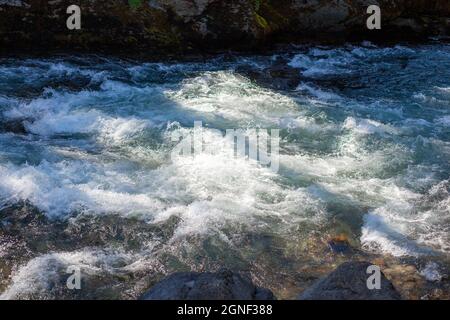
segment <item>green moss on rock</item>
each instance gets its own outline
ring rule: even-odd
[[[265,18],[264,18],[257,13],[255,13],[255,19],[259,27],[260,27],[265,30],[271,29],[268,23]]]
[[[141,6],[142,0],[128,0],[129,6],[133,9],[135,9]]]

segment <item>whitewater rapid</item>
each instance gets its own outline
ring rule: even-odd
[[[142,272],[149,269],[165,273],[169,270],[202,269],[201,265],[251,265],[261,255],[272,255],[281,261],[261,263],[260,269],[272,274],[284,262],[283,272],[294,273],[309,254],[304,245],[312,235],[323,233],[331,236],[343,232],[348,233],[362,251],[401,257],[449,256],[450,250],[450,47],[442,44],[383,48],[368,43],[358,46],[307,48],[269,56],[217,57],[206,62],[146,63],[94,56],[29,59],[0,59],[0,124],[15,121],[23,124],[27,134],[0,132],[0,209],[26,199],[53,221],[75,220],[79,217],[114,216],[122,223],[136,219],[147,224],[163,223],[175,216],[179,221],[169,239],[155,241],[150,235],[132,251],[119,244],[50,251],[17,265],[1,297],[10,298],[32,295],[47,297],[49,283],[69,265],[79,265],[93,273]],[[229,157],[231,147],[216,130],[254,128],[280,129],[280,165],[277,173],[246,159]],[[237,71],[239,66],[251,66],[257,70],[269,67],[281,57],[287,65],[297,69],[302,81],[295,90],[275,90],[258,84]],[[189,157],[171,157],[173,132],[182,134],[192,130],[195,121],[203,121],[205,142],[222,146],[217,153]],[[0,255],[10,247],[6,239],[0,238]],[[179,261],[171,265],[160,257],[163,253]]]

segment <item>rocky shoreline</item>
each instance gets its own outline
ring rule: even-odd
[[[447,0],[415,1],[399,0],[394,2],[385,0],[375,1],[382,9],[382,30],[368,30],[366,26],[367,9],[374,1],[356,0],[337,1],[311,0],[237,0],[229,1],[207,0],[161,0],[139,1],[113,0],[83,1],[81,5],[81,30],[67,30],[67,7],[73,4],[71,0],[44,1],[36,0],[0,0],[0,47],[3,54],[31,52],[39,53],[76,51],[89,52],[125,53],[140,56],[160,55],[166,58],[201,52],[221,52],[229,50],[246,51],[265,51],[284,43],[340,43],[353,40],[396,41],[425,39],[431,36],[444,37],[450,35],[450,4]]]
[[[150,237],[156,241],[165,242],[170,238],[177,224],[177,218],[173,217],[164,223],[152,224],[133,219],[123,219],[115,216],[99,217],[84,215],[65,221],[51,220],[26,201],[0,210],[0,293],[8,290],[20,269],[35,259],[41,259],[47,268],[51,269],[47,299],[182,299],[246,299],[250,300],[291,299],[323,299],[328,300],[369,299],[450,299],[449,270],[442,269],[442,279],[428,279],[424,274],[426,260],[417,261],[361,252],[341,236],[323,244],[320,239],[310,239],[314,246],[309,248],[312,256],[322,256],[322,268],[306,265],[293,276],[296,280],[281,274],[271,275],[256,266],[246,269],[221,267],[204,269],[213,271],[180,272],[181,266],[165,268],[162,264],[172,264],[164,255],[159,257],[159,266],[136,270],[120,267],[127,264],[125,257],[102,271],[95,268],[82,277],[83,290],[70,291],[65,287],[67,263],[65,255],[89,248],[101,255],[120,243],[129,254],[139,249],[140,244]],[[367,269],[369,265],[378,265],[381,271],[381,290],[368,290],[366,283],[368,278]],[[20,299],[42,299],[42,294],[25,292],[13,297]],[[441,267],[445,268],[446,263],[440,263]],[[83,260],[77,263],[85,264]]]
[[[269,290],[255,286],[250,279],[226,269],[222,269],[215,273],[179,273],[173,274],[159,282],[141,297],[142,300],[272,300],[276,299],[273,293]],[[372,264],[368,262],[348,262],[340,265],[337,269],[318,281],[311,287],[297,297],[298,300],[400,300],[401,297],[392,284],[382,273],[380,289],[370,290],[367,286],[367,268]]]

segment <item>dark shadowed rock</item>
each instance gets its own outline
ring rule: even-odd
[[[26,128],[25,127],[22,120],[14,120],[12,121],[8,121],[0,123],[0,132],[8,132],[16,134],[24,135],[27,134]]]
[[[275,300],[273,294],[270,290],[257,287],[248,279],[240,275],[229,270],[223,269],[216,273],[196,273],[192,272],[186,273],[176,273],[169,276],[154,286],[140,298],[144,300]]]
[[[268,67],[264,69],[258,69],[251,66],[240,66],[236,68],[236,72],[248,78],[257,84],[261,86],[266,87],[271,89],[282,90],[292,90],[297,88],[300,83],[302,79],[301,73],[298,69],[290,67],[285,63],[276,63],[272,66]]]
[[[345,262],[329,275],[321,279],[297,297],[300,300],[398,300],[402,298],[393,286],[391,282],[381,273],[381,289],[376,289],[370,290],[367,286],[367,280],[370,275],[366,273],[368,267],[373,264],[366,262]]]
[[[67,7],[75,3],[71,0],[46,1],[28,0],[2,0],[0,4],[0,51],[9,52],[13,49],[40,49],[45,52],[49,50],[84,50],[97,52],[101,50],[113,51],[124,51],[135,54],[178,54],[191,51],[234,49],[264,49],[273,44],[310,41],[324,41],[333,43],[339,41],[357,39],[401,39],[448,35],[450,28],[449,23],[450,5],[449,0],[376,0],[382,9],[382,30],[370,30],[366,27],[367,7],[375,3],[368,0],[309,0],[232,0],[228,1],[210,0],[156,0],[146,1],[108,0],[82,1],[78,3],[82,13],[82,26],[80,30],[67,30]]]

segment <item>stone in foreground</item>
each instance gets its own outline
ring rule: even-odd
[[[216,273],[197,273],[193,272],[172,274],[155,285],[146,293],[140,298],[143,300],[275,300],[273,293],[267,289],[257,287],[249,280],[239,274],[229,270],[223,269]]]
[[[317,282],[311,287],[298,296],[298,300],[400,300],[401,296],[396,290],[390,281],[381,273],[381,288],[370,290],[367,285],[367,279],[372,275],[366,273],[368,267],[373,264],[367,262],[346,262],[341,265],[334,271]]]

